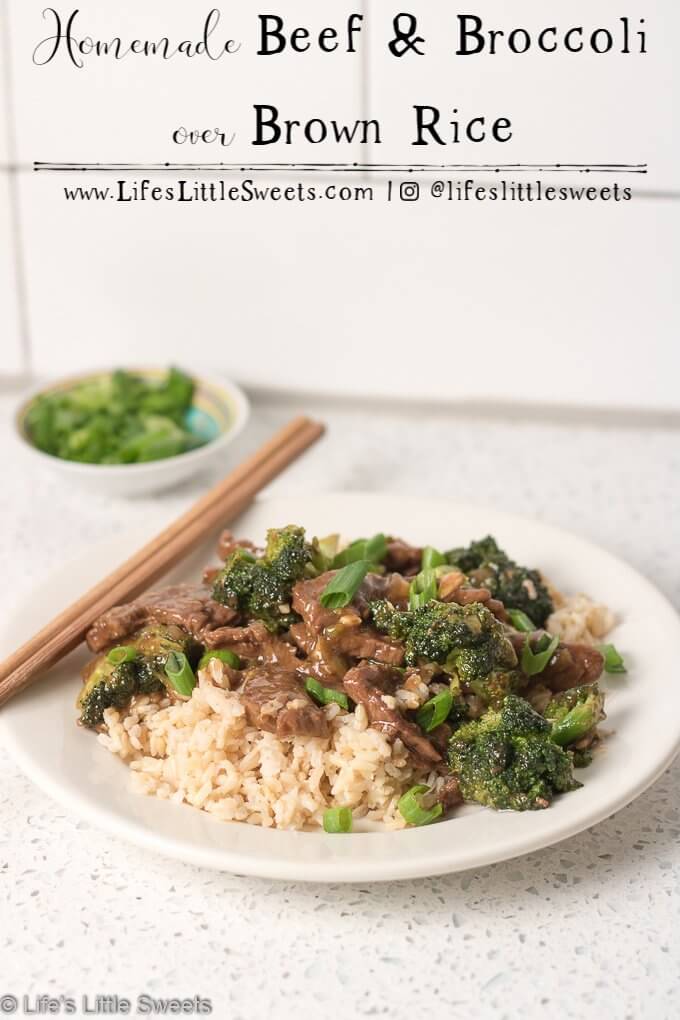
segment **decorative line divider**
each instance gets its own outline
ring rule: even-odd
[[[487,163],[421,163],[417,164],[304,162],[284,163],[227,163],[223,162],[193,163],[162,162],[158,163],[114,162],[36,162],[32,164],[35,172],[93,172],[104,173],[133,171],[138,172],[215,172],[220,173],[271,172],[376,173],[427,173],[436,171],[514,173],[526,172],[541,173],[555,173],[648,174],[648,164],[604,163],[509,163],[505,164]]]

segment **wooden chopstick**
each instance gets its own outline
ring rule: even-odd
[[[0,706],[27,686],[82,642],[88,629],[97,618],[113,606],[134,598],[177,563],[219,526],[228,524],[249,505],[257,494],[323,434],[324,426],[301,416],[292,421],[163,531],[56,617],[0,665]]]

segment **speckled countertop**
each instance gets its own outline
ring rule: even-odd
[[[507,1018],[547,1016],[628,1020],[677,1018],[680,992],[677,934],[680,918],[680,762],[632,805],[595,829],[531,856],[460,875],[380,886],[305,886],[233,877],[176,863],[126,845],[67,814],[31,784],[0,748],[0,1007],[2,994],[107,995],[201,996],[212,1000],[214,1016],[228,1020],[382,1016],[389,1017]],[[307,407],[327,420],[329,437],[275,485],[281,493],[297,483],[307,489],[375,490],[443,495],[532,514],[594,539],[643,570],[680,608],[680,433],[670,428],[473,420],[436,413],[335,407]],[[63,483],[26,461],[10,440],[10,397],[1,397],[0,446],[4,483],[0,489],[0,559],[3,571],[0,613],[81,548],[142,521],[163,523],[184,507],[206,482],[205,478],[159,500],[116,502],[67,490]],[[260,401],[238,452],[252,447],[292,411],[285,404]]]

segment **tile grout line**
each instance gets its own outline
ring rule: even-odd
[[[361,0],[361,12],[364,16],[364,45],[361,51],[361,86],[359,92],[359,100],[362,111],[362,115],[366,118],[370,118],[373,94],[372,88],[374,75],[375,57],[372,50],[372,23],[371,16],[374,11],[373,0]],[[636,190],[635,199],[646,199],[680,201],[680,189],[666,189]],[[366,141],[361,147],[366,151],[366,163],[371,163],[371,155],[374,147],[372,141]],[[363,177],[380,185],[371,172],[364,172]],[[481,180],[486,179],[480,175]]]
[[[365,36],[362,44],[360,67],[361,80],[359,94],[359,100],[362,110],[362,115],[366,118],[370,118],[370,113],[372,89],[372,68],[373,62],[371,58],[371,0],[361,0],[361,11],[364,18]],[[373,146],[370,141],[366,141],[365,145],[366,161],[370,163]]]
[[[379,415],[394,415],[421,418],[441,418],[503,424],[525,424],[543,426],[586,427],[624,429],[655,429],[680,430],[680,411],[672,408],[582,406],[566,403],[545,404],[522,401],[476,398],[446,400],[439,398],[412,398],[364,394],[352,396],[330,392],[284,391],[239,380],[252,399],[266,402],[270,407],[294,405],[312,406],[321,399],[326,407],[340,411],[366,410]]]
[[[11,37],[9,25],[9,9],[8,0],[0,0],[0,51],[4,71],[0,70],[3,78],[7,141],[10,164],[1,169],[7,173],[11,222],[10,225],[19,321],[19,333],[23,374],[26,378],[31,376],[33,364],[28,305],[26,266],[19,197],[16,126],[12,68]]]

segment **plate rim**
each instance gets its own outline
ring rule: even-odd
[[[533,835],[519,832],[503,849],[477,846],[467,862],[453,863],[436,846],[430,856],[421,850],[415,858],[402,859],[386,874],[384,860],[369,857],[356,859],[336,857],[314,863],[314,874],[305,874],[300,862],[275,858],[274,852],[266,861],[221,847],[192,845],[177,838],[148,830],[131,817],[119,817],[107,806],[100,807],[61,782],[30,755],[11,728],[11,711],[0,711],[0,741],[23,774],[62,807],[111,835],[166,857],[198,866],[252,877],[313,883],[386,882],[456,873],[509,860],[550,847],[589,829],[619,812],[652,786],[680,753],[680,724],[664,755],[632,784],[602,804],[556,825],[548,840],[538,831]],[[574,532],[556,525],[499,508],[440,498],[426,499],[428,503],[467,513],[500,515],[510,522],[533,523],[556,538],[567,537],[609,559],[635,576],[637,582],[653,594],[680,626],[680,616],[671,601],[634,567],[605,548]],[[395,494],[369,491],[341,492],[317,491],[260,495],[254,503],[259,506],[295,500],[303,502],[356,501],[388,497]],[[79,564],[94,551],[129,541],[132,532],[124,532],[112,538],[101,540],[52,571],[45,580],[47,585],[74,564]],[[18,616],[31,598],[30,591],[5,623],[1,635],[5,639],[13,617]],[[422,830],[401,830],[380,835],[398,837],[401,841]],[[399,501],[422,505],[426,497],[398,496]],[[335,839],[320,833],[290,833],[286,835]],[[375,838],[373,833],[354,833],[351,838]],[[208,816],[215,825],[234,824],[221,822]],[[267,830],[275,839],[279,830]],[[197,810],[181,804],[183,810]]]

